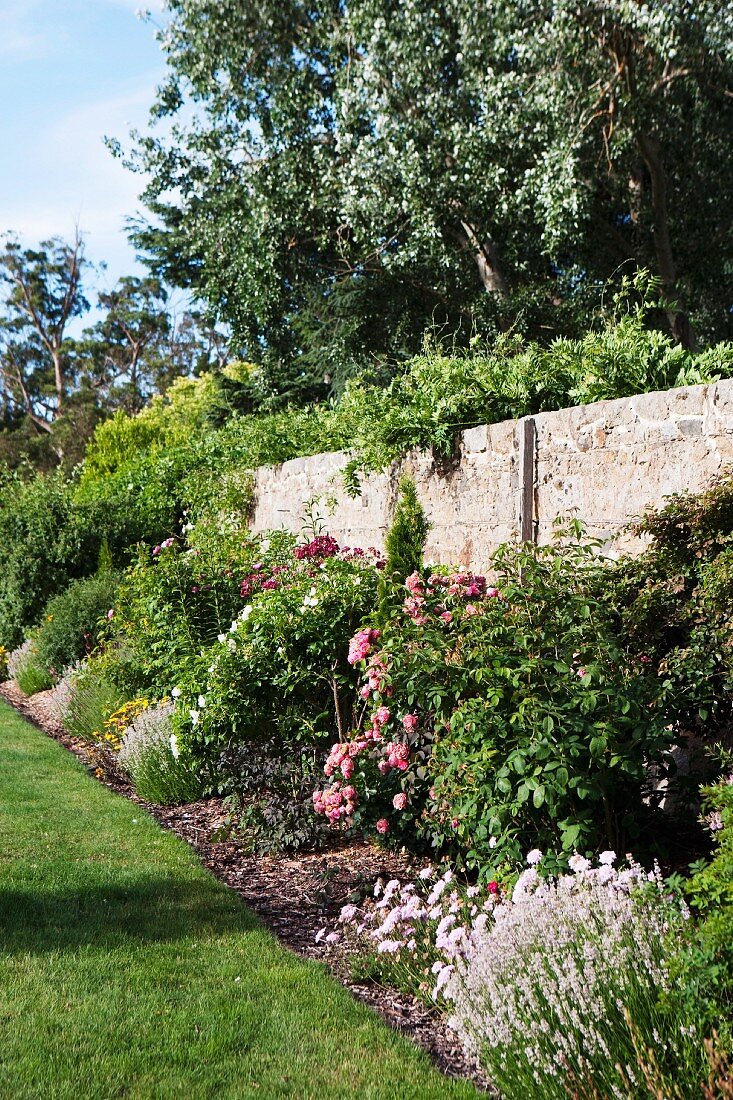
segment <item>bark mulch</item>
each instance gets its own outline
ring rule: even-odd
[[[342,906],[358,895],[370,893],[377,879],[413,879],[417,868],[407,857],[384,851],[365,842],[351,843],[322,852],[293,857],[249,855],[227,835],[227,813],[221,799],[210,799],[178,807],[161,807],[139,799],[128,781],[113,765],[109,754],[66,732],[56,716],[47,691],[27,698],[13,682],[0,683],[0,696],[44,732],[77,756],[93,776],[114,792],[144,807],[157,821],[190,844],[205,866],[217,877],[233,889],[286,946],[301,956],[324,962],[342,984],[381,1015],[387,1023],[423,1048],[442,1072],[451,1077],[470,1079],[481,1090],[494,1091],[474,1061],[469,1058],[444,1020],[413,997],[379,985],[352,980],[347,959],[315,940],[316,932],[336,919]]]

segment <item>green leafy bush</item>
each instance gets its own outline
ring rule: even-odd
[[[274,814],[274,804],[280,802],[281,841],[288,830],[298,843],[315,828],[311,820],[295,838],[294,825],[307,811],[301,804],[295,814],[283,803],[291,801],[295,772],[282,764],[298,755],[305,757],[327,738],[344,735],[356,719],[357,677],[347,660],[349,640],[364,615],[375,606],[378,571],[374,557],[359,550],[341,551],[328,535],[317,535],[309,542],[293,547],[285,564],[257,563],[240,588],[248,602],[182,685],[178,730],[183,744],[207,767],[212,785],[231,795],[235,778],[223,754],[245,747],[260,755],[265,744],[274,746],[267,787],[261,788],[260,808]],[[251,777],[243,776],[239,793],[242,806],[251,805]]]
[[[487,588],[483,578],[464,573],[409,577],[403,611],[369,645],[355,645],[355,657],[363,664],[369,707],[358,731],[328,759],[326,774],[339,774],[335,793],[324,793],[320,809],[331,814],[346,779],[357,792],[352,818],[403,844],[420,834],[440,849],[452,849],[470,866],[487,872],[507,859],[518,861],[525,846],[536,844],[562,861],[570,852],[608,846],[622,851],[651,815],[644,802],[648,763],[663,763],[672,733],[647,709],[654,687],[641,664],[627,656],[606,604],[592,592],[600,565],[592,546],[570,541],[554,547],[503,547],[494,558],[497,588]]]
[[[120,651],[137,669],[137,687],[161,696],[189,677],[202,652],[216,643],[218,635],[229,627],[240,611],[248,593],[290,554],[295,538],[287,533],[276,533],[264,543],[243,533],[236,519],[232,533],[227,533],[225,515],[220,518],[221,529],[215,517],[186,533],[194,545],[188,545],[181,539],[169,539],[151,549],[140,547],[137,558],[122,580],[115,605],[114,637],[120,645]]]
[[[0,638],[7,647],[17,646],[31,627],[38,623],[49,598],[66,588],[70,581],[95,568],[100,544],[98,529],[88,528],[74,510],[72,488],[62,474],[38,475],[28,480],[15,473],[4,477],[0,486]]]
[[[606,601],[618,610],[620,631],[627,637],[630,650],[657,676],[656,709],[685,732],[697,731],[709,744],[733,716],[733,642],[729,628],[733,615],[733,477],[728,473],[700,495],[685,494],[670,498],[664,507],[646,514],[636,530],[651,539],[650,547],[639,557],[626,559],[604,581]]]
[[[120,575],[110,571],[103,571],[92,576],[74,581],[64,592],[52,598],[46,607],[41,624],[35,636],[36,657],[41,667],[52,677],[58,677],[68,666],[73,665],[97,648],[108,612],[112,609]]]

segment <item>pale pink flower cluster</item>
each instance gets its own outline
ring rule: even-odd
[[[486,577],[468,572],[460,572],[447,575],[433,573],[425,583],[418,573],[411,574],[404,583],[410,595],[405,598],[403,606],[408,615],[417,626],[427,625],[430,620],[430,606],[427,602],[428,598],[444,595],[460,601],[475,599],[481,600],[488,597],[499,597],[499,589],[486,587]],[[455,613],[439,602],[432,610],[439,619],[448,625],[454,621]],[[464,617],[471,617],[480,613],[475,603],[467,603],[463,611]]]
[[[379,639],[381,632],[375,628],[359,630],[350,640],[347,660],[352,665],[366,658],[370,653],[374,642]]]

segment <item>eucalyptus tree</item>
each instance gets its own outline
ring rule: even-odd
[[[6,234],[0,256],[0,285],[4,292],[0,304],[0,372],[5,402],[30,419],[38,430],[50,431],[52,423],[62,414],[74,380],[74,363],[68,331],[70,323],[89,308],[81,285],[86,266],[82,236],[78,231],[71,243],[56,237],[43,242],[36,248],[24,248],[14,234]]]
[[[733,13],[723,0],[669,0],[651,5],[627,0],[513,0],[483,4],[455,0],[169,0],[169,22],[160,35],[169,73],[157,96],[150,131],[136,135],[130,163],[150,174],[143,198],[154,218],[136,223],[134,235],[160,275],[193,288],[229,323],[247,358],[264,360],[274,372],[273,384],[312,397],[336,368],[377,355],[414,352],[427,325],[437,323],[461,340],[478,331],[517,326],[545,338],[587,324],[603,283],[631,267],[649,267],[664,283],[668,327],[683,344],[692,342],[691,316],[703,339],[727,335],[730,323],[731,227],[730,207],[733,64]]]

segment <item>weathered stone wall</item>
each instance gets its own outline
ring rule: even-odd
[[[622,531],[629,521],[674,492],[702,490],[724,467],[733,466],[733,379],[712,385],[690,387],[541,414],[531,419],[474,428],[463,433],[455,462],[437,464],[429,453],[413,453],[392,470],[364,478],[360,498],[349,498],[338,477],[348,458],[331,452],[256,471],[253,528],[256,532],[279,527],[300,531],[306,502],[317,497],[329,530],[342,544],[381,547],[394,507],[398,477],[404,469],[412,474],[433,527],[427,544],[427,559],[483,567],[496,547],[521,531],[522,501],[531,502],[531,513],[525,517],[524,530],[541,542],[549,541],[556,515],[581,517],[592,534],[608,540],[620,533],[616,548],[633,549],[637,543]]]

